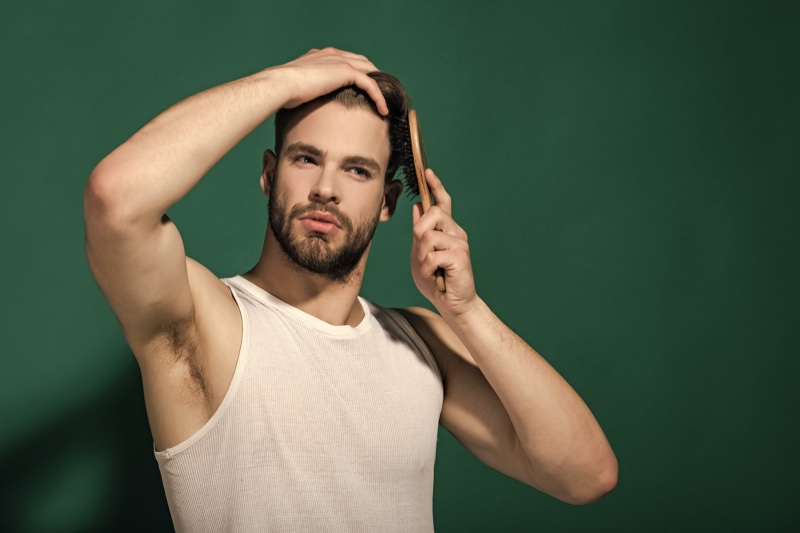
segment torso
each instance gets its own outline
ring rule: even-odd
[[[365,316],[358,326],[334,326],[283,302],[240,277],[224,281],[232,287],[245,321],[236,323],[243,346],[235,358],[232,380],[227,378],[218,404],[198,418],[207,421],[175,442],[158,445],[156,455],[177,531],[328,530],[428,531],[432,529],[432,490],[437,431],[443,396],[440,372],[426,345],[399,315],[360,300]]]

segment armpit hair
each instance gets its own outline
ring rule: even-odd
[[[166,346],[173,363],[186,369],[186,384],[189,389],[195,391],[207,403],[209,399],[209,392],[206,385],[205,371],[198,355],[198,339],[191,320],[183,320],[170,323],[165,328],[163,338],[167,345]]]

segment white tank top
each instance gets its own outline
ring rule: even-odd
[[[239,276],[223,280],[231,289],[243,319],[242,344],[232,382],[218,410],[196,434],[175,447],[155,452],[174,525],[178,532],[225,532],[304,531],[424,532],[433,530],[432,502],[434,461],[443,390],[438,367],[426,345],[400,314],[359,299],[366,315],[358,326],[333,326],[289,305]]]

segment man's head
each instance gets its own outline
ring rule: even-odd
[[[286,255],[297,266],[336,281],[346,281],[365,255],[378,222],[390,218],[403,185],[392,180],[400,159],[399,140],[391,140],[398,128],[397,121],[404,120],[408,109],[408,95],[395,78],[383,73],[372,73],[384,95],[390,112],[388,118],[379,115],[370,97],[358,88],[346,87],[295,108],[281,110],[276,117],[276,150],[265,152],[262,186],[269,199],[269,216],[270,230]]]
[[[284,108],[278,111],[275,117],[275,152],[279,158],[284,145],[286,132],[297,116],[310,106],[321,103],[330,102],[337,102],[349,109],[360,108],[371,111],[386,122],[388,130],[391,150],[390,158],[385,177],[386,182],[391,181],[400,164],[402,147],[404,141],[400,132],[404,126],[410,105],[410,99],[405,89],[398,79],[387,73],[377,71],[367,74],[376,81],[385,99],[389,111],[388,115],[384,117],[379,114],[373,100],[361,89],[355,86],[348,86],[318,98],[312,101],[292,109]]]

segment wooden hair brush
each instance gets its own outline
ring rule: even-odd
[[[425,172],[427,165],[425,154],[420,132],[419,124],[415,110],[411,109],[408,112],[408,126],[410,141],[411,155],[413,159],[413,171],[416,176],[416,181],[420,196],[423,214],[429,211],[432,205],[431,195],[425,177]],[[444,272],[442,268],[438,268],[435,273],[437,289],[442,293],[446,292],[446,286],[444,276]],[[407,173],[412,170],[406,167],[405,172]]]

